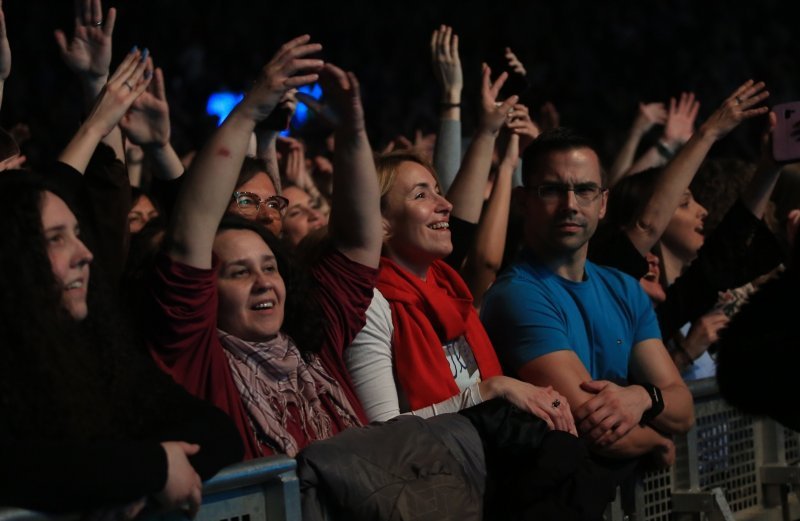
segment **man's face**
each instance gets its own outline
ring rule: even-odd
[[[527,246],[539,255],[547,257],[570,257],[581,252],[585,255],[588,244],[606,210],[607,191],[598,189],[603,187],[599,159],[590,148],[577,148],[569,150],[552,152],[540,159],[529,177],[524,199],[525,217],[525,235]]]

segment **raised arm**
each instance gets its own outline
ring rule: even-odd
[[[76,3],[75,24],[72,38],[68,40],[63,30],[55,30],[55,38],[64,62],[79,78],[84,94],[84,104],[87,109],[91,108],[108,80],[112,53],[112,37],[116,19],[116,9],[111,7],[103,18],[101,0],[85,0]],[[113,149],[117,158],[124,163],[125,157],[121,132],[115,128],[104,136],[103,142]]]
[[[323,64],[322,60],[307,58],[311,54],[321,50],[321,44],[310,43],[310,36],[305,35],[296,38],[283,45],[273,57],[262,69],[258,78],[252,88],[211,137],[195,159],[187,175],[177,200],[167,240],[167,253],[174,260],[199,268],[211,268],[212,249],[216,230],[229,202],[255,126],[269,115],[288,89],[316,81]]]
[[[350,259],[368,267],[378,268],[382,241],[382,232],[380,208],[380,195],[372,151],[366,132],[358,81],[352,72],[346,72],[331,64],[325,64],[321,78],[325,91],[329,96],[329,101],[338,121],[335,132],[333,191],[329,228],[336,247]]]
[[[667,165],[658,176],[653,193],[635,224],[627,228],[626,233],[637,250],[643,255],[650,251],[659,239],[670,220],[684,193],[713,144],[738,126],[742,121],[767,113],[769,109],[765,107],[755,107],[769,95],[763,82],[756,83],[749,79],[729,96],[724,102],[691,137],[680,151]]]
[[[461,95],[463,87],[463,74],[458,51],[459,36],[448,26],[443,25],[433,32],[431,39],[431,60],[434,74],[440,93],[439,127],[433,157],[433,163],[441,184],[441,188],[445,193],[452,184],[458,170],[461,158]]]
[[[781,166],[774,159],[772,155],[772,133],[776,125],[777,117],[774,112],[770,112],[768,127],[762,138],[761,157],[754,175],[752,179],[741,198],[745,206],[759,219],[763,218],[768,203],[781,172]]]
[[[0,107],[2,107],[3,94],[5,82],[9,76],[11,71],[11,52],[7,36],[5,18],[4,12],[2,8],[2,0],[0,0]]]
[[[670,161],[675,154],[692,135],[694,130],[694,124],[699,108],[699,103],[695,99],[694,94],[684,92],[677,101],[671,97],[663,134],[655,145],[649,148],[623,175],[632,175],[650,168],[662,166]]]
[[[130,142],[141,147],[147,155],[153,158],[156,168],[155,173],[159,179],[172,180],[181,176],[184,171],[183,165],[170,143],[171,127],[163,72],[161,68],[155,68],[153,80],[147,90],[135,100],[131,107],[122,119],[120,125],[125,135]]]
[[[265,161],[268,173],[278,193],[282,191],[279,167],[277,146],[280,133],[288,129],[297,106],[297,89],[289,89],[284,95],[276,108],[262,123],[257,126],[255,131],[256,141],[256,156]]]
[[[503,259],[509,215],[512,186],[512,176],[520,157],[520,135],[512,134],[508,139],[504,155],[500,163],[493,189],[484,212],[481,216],[471,248],[466,258],[465,264],[461,272],[473,297],[473,307],[479,309],[485,292],[494,281]]]
[[[518,96],[513,95],[501,103],[497,101],[497,97],[508,76],[504,71],[495,82],[491,82],[491,69],[483,63],[481,95],[481,112],[478,128],[466,153],[456,178],[447,194],[447,198],[453,205],[452,215],[468,222],[475,223],[479,220],[483,203],[483,192],[489,175],[495,141],[499,132],[518,100]]]
[[[608,188],[613,187],[628,171],[633,163],[637,149],[642,138],[652,127],[658,124],[665,124],[667,117],[667,112],[663,103],[643,103],[639,102],[638,111],[626,139],[608,173]]]
[[[152,79],[152,59],[135,50],[127,55],[101,92],[88,116],[67,146],[58,157],[60,161],[69,165],[83,174],[98,144],[111,132],[118,128],[118,123],[135,100],[146,90]]]

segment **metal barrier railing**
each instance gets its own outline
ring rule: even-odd
[[[271,456],[263,458],[235,464],[220,471],[216,476],[204,483],[202,505],[195,521],[301,521],[299,485],[296,474],[296,463],[294,459],[284,456]],[[70,521],[80,516],[55,516],[17,508],[0,508],[0,521]],[[150,521],[175,521],[187,519],[179,512],[173,512],[149,517]]]
[[[676,464],[671,468],[645,473],[633,488],[633,498],[621,503],[633,506],[625,511],[609,507],[606,520],[665,521],[688,519],[797,519],[789,515],[798,508],[797,502],[790,502],[789,492],[800,483],[800,435],[769,420],[745,415],[726,403],[719,395],[714,378],[687,383],[695,400],[695,425],[687,434],[676,437]]]
[[[713,378],[689,383],[695,402],[695,425],[687,434],[676,437],[676,464],[671,468],[647,473],[632,487],[626,487],[628,497],[618,497],[605,513],[607,521],[670,521],[676,519],[768,519],[796,519],[800,512],[797,502],[790,502],[790,492],[800,485],[800,435],[769,420],[753,418],[736,410],[721,399]],[[227,467],[204,485],[204,499],[196,521],[301,521],[300,496],[295,460],[284,456],[272,456]],[[15,508],[0,508],[0,521],[71,521],[75,516],[56,517]],[[178,512],[156,517],[164,521],[184,519]]]

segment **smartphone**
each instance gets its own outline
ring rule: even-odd
[[[777,105],[772,109],[776,114],[777,118],[777,124],[773,132],[773,156],[776,161],[781,162],[791,162],[800,160],[800,101],[796,101]]]

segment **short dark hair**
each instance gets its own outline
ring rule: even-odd
[[[523,185],[528,187],[530,178],[537,172],[541,159],[553,152],[560,152],[587,147],[598,155],[594,142],[571,129],[563,127],[558,127],[543,132],[530,144],[523,154],[522,159],[522,173]],[[606,186],[606,174],[601,164],[600,170],[602,186]]]

